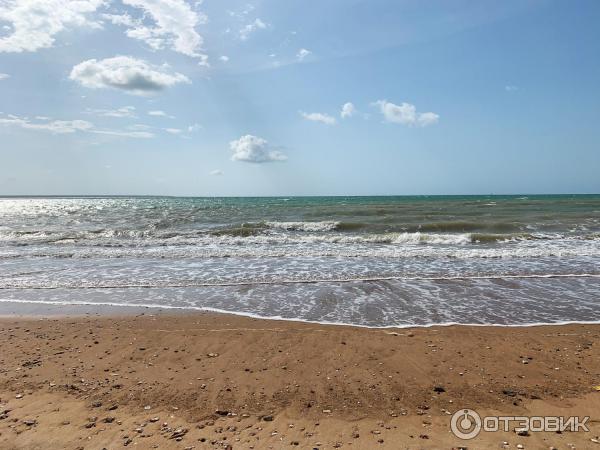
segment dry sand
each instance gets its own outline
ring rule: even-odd
[[[45,318],[7,317],[0,319],[0,448],[54,449],[179,448],[285,449],[289,448],[414,449],[488,448],[565,449],[600,449],[600,393],[593,388],[600,383],[600,325],[572,325],[517,328],[459,326],[404,329],[370,329],[261,320],[226,315],[196,314]],[[468,406],[481,414],[588,416],[590,432],[531,432],[528,437],[511,432],[481,433],[475,440],[463,441],[450,434],[450,414]]]

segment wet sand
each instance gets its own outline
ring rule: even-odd
[[[600,447],[600,392],[593,388],[600,384],[600,325],[567,325],[518,328],[458,326],[404,329],[372,329],[265,320],[217,314],[140,314],[135,315],[5,316],[0,319],[0,448],[53,449],[173,448],[270,449],[293,448],[416,449],[489,448],[564,449]],[[529,415],[590,416],[588,432],[532,432],[525,436],[512,432],[484,433],[466,442],[450,433],[450,415],[461,408],[471,408],[483,415]]]

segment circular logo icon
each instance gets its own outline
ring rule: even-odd
[[[466,440],[474,438],[480,433],[482,426],[481,418],[478,413],[470,409],[463,409],[455,412],[451,419],[451,429],[454,435],[461,439]]]

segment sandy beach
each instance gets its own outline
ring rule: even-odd
[[[600,40],[600,0],[567,1],[513,0],[240,1],[164,0],[0,0],[0,450],[287,450],[600,450]]]
[[[212,314],[145,313],[136,315],[4,316],[0,321],[0,447],[4,449],[113,448],[226,448],[241,449],[318,448],[394,449],[511,448],[600,448],[600,393],[593,388],[600,383],[600,325],[572,325],[513,328],[456,326],[401,329],[377,329],[319,325]],[[450,433],[450,415],[462,408],[474,409],[481,415],[524,415],[589,416],[589,432],[530,432],[481,432],[477,438],[464,442]]]

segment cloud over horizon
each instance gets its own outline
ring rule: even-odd
[[[248,134],[243,136],[236,140],[230,142],[230,148],[233,153],[231,159],[234,161],[238,161],[254,163],[261,163],[281,161],[287,160],[287,156],[280,151],[270,145],[265,139]]]

